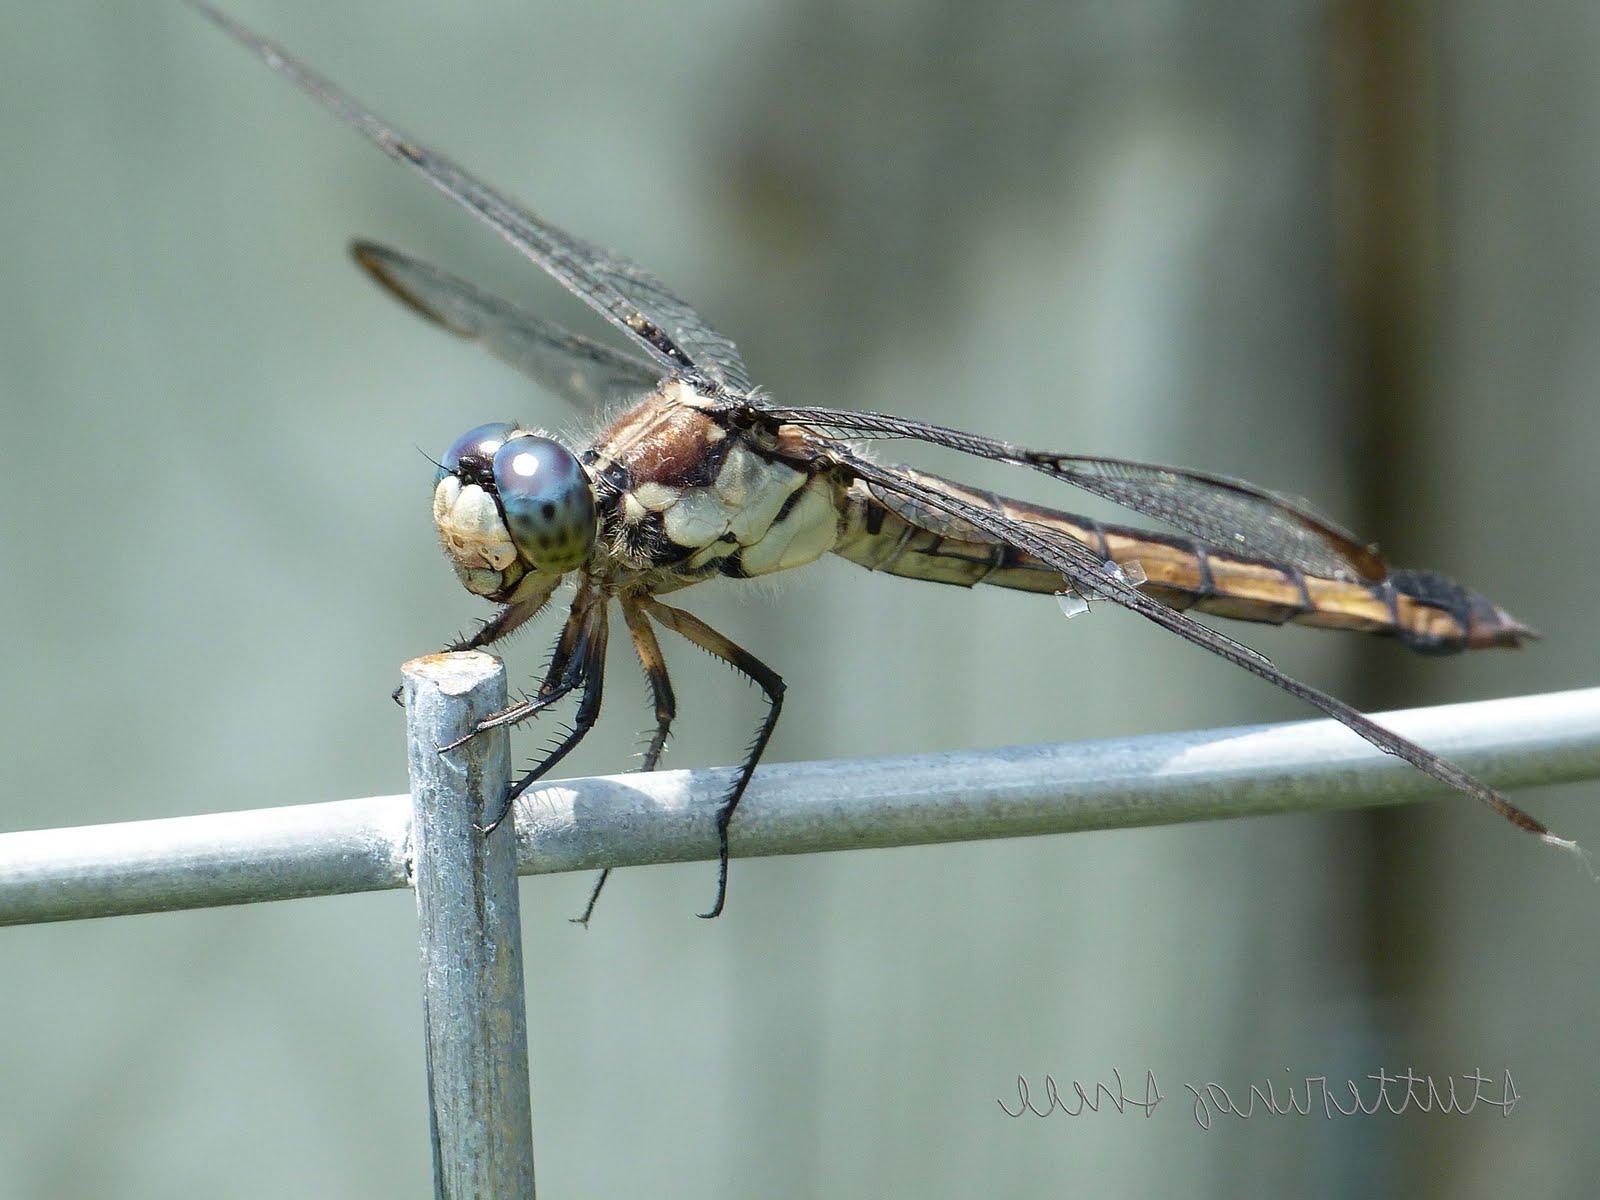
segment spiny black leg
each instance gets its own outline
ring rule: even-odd
[[[754,681],[765,693],[770,707],[740,767],[735,782],[717,813],[719,848],[719,872],[716,898],[711,910],[697,915],[709,919],[719,916],[725,904],[729,856],[728,827],[753,772],[764,751],[780,715],[785,688],[782,678],[767,665],[691,614],[646,597],[640,602],[651,616]]]
[[[471,730],[452,741],[439,747],[438,753],[443,754],[453,751],[483,732],[517,723],[544,710],[562,699],[582,682],[583,670],[581,662],[573,661],[560,681],[552,687],[543,687],[535,697],[481,719]]]
[[[603,602],[587,607],[582,631],[579,637],[577,671],[585,689],[571,731],[537,764],[508,789],[493,819],[480,827],[481,832],[489,834],[509,815],[514,800],[562,760],[583,738],[596,722],[601,704],[607,634],[606,610]]]
[[[448,653],[477,649],[490,645],[511,633],[540,612],[548,602],[554,587],[521,601],[505,606],[485,622],[471,635],[451,643],[439,652]],[[403,705],[403,683],[390,694],[395,702]]]
[[[590,594],[585,588],[575,597],[566,622],[553,650],[543,680],[534,696],[480,720],[474,728],[452,742],[440,748],[440,754],[455,749],[481,732],[516,723],[543,710],[575,688],[581,680],[581,655],[575,655],[590,600]]]
[[[522,601],[507,605],[485,622],[472,634],[453,643],[446,648],[446,652],[473,650],[489,645],[507,636],[540,612],[549,601],[550,589],[540,594]]]
[[[643,755],[638,771],[645,772],[653,771],[660,760],[675,716],[675,699],[663,655],[648,618],[633,597],[624,597],[621,602],[623,614],[628,626],[636,654],[643,668],[652,693],[656,723],[654,734]],[[586,927],[611,870],[609,866],[601,871],[593,886],[590,897],[581,915],[570,920]]]

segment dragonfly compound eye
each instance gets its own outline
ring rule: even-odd
[[[493,480],[510,535],[523,559],[538,571],[568,572],[583,565],[593,548],[596,532],[596,505],[591,480],[574,454],[559,442],[543,437],[523,434],[504,442],[493,455]]]
[[[492,467],[495,454],[515,431],[516,426],[506,422],[494,422],[480,425],[461,436],[451,445],[442,459],[436,482],[447,474],[460,475],[464,481],[485,484],[492,482]]]

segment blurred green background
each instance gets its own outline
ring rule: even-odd
[[[319,4],[235,0],[230,6],[414,132],[585,236],[627,248],[739,340],[759,382],[788,401],[889,409],[1036,443],[1183,462],[1308,495],[1407,564],[1440,568],[1486,591],[1548,636],[1526,653],[1419,662],[1389,643],[1250,627],[1244,634],[1289,670],[1378,708],[1575,687],[1600,679],[1591,581],[1600,357],[1600,9],[1570,0],[1525,4],[920,2]],[[1029,1195],[1072,1188],[1135,1195],[1579,1195],[1597,1173],[1596,893],[1576,871],[1465,800],[1402,813],[1289,819],[735,864],[728,915],[701,923],[714,872],[703,864],[620,873],[587,934],[570,925],[588,878],[523,883],[538,1174],[548,1196]],[[431,454],[478,421],[511,418],[565,428],[570,414],[497,363],[429,329],[372,289],[343,255],[352,234],[393,242],[592,332],[578,305],[178,4],[0,4],[0,372],[7,451],[0,479],[0,612],[9,631],[2,828],[25,829],[401,792],[406,784],[396,667],[481,615],[440,559],[428,517]],[[0,971],[0,1197],[425,1196],[430,1190],[413,905],[402,892],[4,931]],[[1066,624],[1048,600],[909,584],[830,560],[772,588],[708,587],[683,602],[770,661],[791,686],[774,761],[1050,741],[1307,715],[1258,683],[1112,610]],[[1511,1117],[1258,1118],[1196,1128],[1184,1082],[1360,1077],[1377,1070],[1512,1073],[1523,1100]],[[667,766],[727,763],[757,718],[755,696],[700,655],[668,646],[683,713]],[[1115,1067],[1131,1082],[1152,1069],[1168,1100],[1155,1114],[1009,1121],[995,1107],[1017,1077],[1106,1080]],[[649,710],[618,646],[604,723],[572,762],[574,773],[622,769]],[[1560,831],[1600,844],[1588,787],[1518,795]],[[1031,482],[966,467],[968,478],[1071,505]],[[512,643],[513,672],[537,669],[544,632]]]

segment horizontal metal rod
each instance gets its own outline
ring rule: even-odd
[[[1328,720],[971,752],[773,765],[757,772],[731,828],[733,855],[745,857],[985,839],[1405,803],[1448,795],[1441,785]],[[0,835],[0,924],[16,924],[403,887],[410,884],[410,797],[395,796],[243,812]],[[715,858],[714,810],[730,778],[725,769],[610,776],[554,782],[524,796],[517,810],[518,870],[523,874]],[[1503,789],[1600,777],[1600,688],[1388,713],[1380,721],[1456,762]],[[1494,819],[1473,807],[1463,818]]]

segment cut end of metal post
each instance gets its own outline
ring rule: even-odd
[[[410,660],[402,666],[402,674],[426,680],[447,695],[463,695],[504,669],[498,658],[478,650],[429,654]]]

